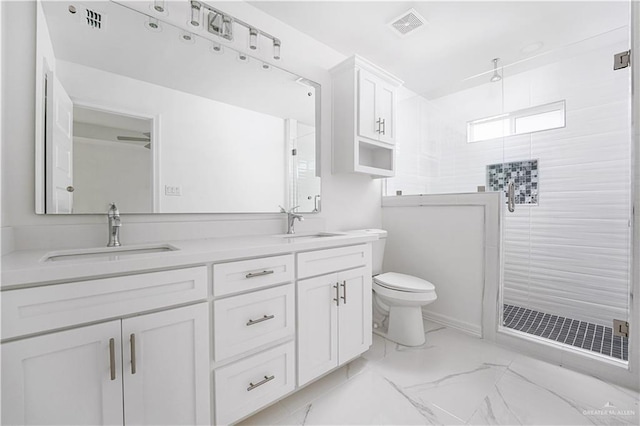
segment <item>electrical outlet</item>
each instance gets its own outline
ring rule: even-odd
[[[175,186],[165,185],[165,195],[168,196],[181,196],[182,194],[182,190],[181,186]]]

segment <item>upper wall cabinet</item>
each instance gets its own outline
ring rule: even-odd
[[[358,134],[359,136],[391,144],[395,143],[396,88],[397,86],[387,83],[382,79],[377,77],[372,73],[362,69],[358,70]]]
[[[404,82],[360,57],[354,56],[331,69],[333,80],[333,115],[332,119],[333,129],[333,172],[353,172],[369,174],[373,177],[389,177],[395,175],[395,141],[397,90]]]

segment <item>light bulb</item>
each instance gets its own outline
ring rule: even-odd
[[[258,31],[255,29],[251,28],[249,31],[249,45],[250,49],[255,50],[257,49],[257,43]]]
[[[273,42],[273,58],[277,60],[281,59],[280,58],[281,43],[280,40],[276,39],[274,39]]]
[[[189,23],[193,26],[198,27],[200,24],[200,13],[201,7],[200,3],[195,2],[191,2],[191,16],[190,21]]]

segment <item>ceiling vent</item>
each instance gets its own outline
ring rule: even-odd
[[[94,9],[89,8],[85,8],[85,12],[86,16],[85,15],[87,25],[92,28],[98,29],[102,29],[104,27],[104,23],[105,19],[104,14]]]
[[[389,27],[398,35],[403,38],[415,32],[426,25],[426,19],[419,14],[413,7],[401,15],[395,18],[389,23]]]
[[[68,10],[74,22],[81,25],[85,25],[92,29],[103,30],[105,29],[106,19],[106,14],[93,7],[89,7],[81,3],[77,3],[74,5],[69,5]]]

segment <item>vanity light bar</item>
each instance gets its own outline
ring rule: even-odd
[[[209,12],[206,27],[209,32],[231,41],[233,40],[233,24],[236,23],[246,28],[249,32],[249,48],[253,50],[257,49],[258,35],[272,40],[273,44],[273,58],[279,61],[280,55],[281,41],[276,37],[222,11],[199,1],[191,0],[191,12],[190,21],[193,26],[199,26],[200,8]],[[198,21],[195,23],[194,17],[196,17],[195,10],[197,10]]]

